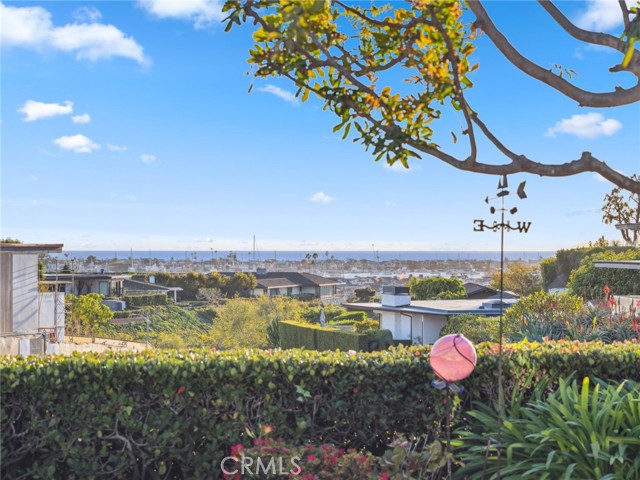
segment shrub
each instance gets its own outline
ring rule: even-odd
[[[585,377],[580,387],[576,381],[570,382],[560,379],[558,390],[545,397],[545,385],[537,389],[535,399],[525,406],[512,405],[504,419],[501,440],[504,450],[500,474],[506,478],[526,478],[545,479],[570,478],[599,480],[605,478],[621,480],[640,478],[640,393],[635,382],[625,381],[617,385],[609,385],[597,380],[591,389],[589,378]],[[462,439],[458,443],[461,461],[466,465],[457,472],[456,477],[474,479],[489,478],[497,472],[497,453],[494,446],[487,453],[487,446],[497,434],[497,414],[486,406],[467,413],[477,421],[470,429],[461,431]]]
[[[325,317],[325,322],[331,322],[336,319],[338,319],[347,313],[344,308],[338,305],[328,305],[324,306],[319,302],[316,301],[315,304],[311,305],[304,310],[301,315],[303,319],[310,323],[319,324],[321,309],[324,309]],[[349,318],[348,316],[343,318]]]
[[[412,298],[416,300],[447,299],[453,299],[466,298],[466,291],[461,280],[457,278],[431,277],[420,279],[412,277],[405,284],[410,290]]]
[[[396,438],[381,457],[375,457],[369,453],[350,449],[346,450],[332,444],[324,443],[318,445],[309,442],[304,446],[291,446],[282,441],[267,437],[254,439],[252,445],[248,447],[239,444],[232,447],[230,456],[225,462],[226,478],[254,478],[263,479],[272,478],[289,473],[289,478],[295,477],[318,480],[348,480],[406,478],[422,479],[431,478],[441,472],[446,464],[447,455],[441,442],[428,443],[422,439],[412,442],[402,438]],[[250,466],[243,471],[243,463]]]
[[[623,260],[640,260],[640,249],[631,249],[617,254],[610,251],[585,257],[581,262],[580,267],[570,274],[568,286],[572,293],[580,295],[588,299],[596,299],[600,297],[605,285],[618,295],[636,295],[640,293],[640,271],[627,269],[595,268],[593,261],[598,260],[618,261]]]
[[[127,308],[133,307],[150,306],[159,306],[167,304],[167,295],[164,293],[144,293],[146,294],[125,295],[124,299],[127,305]]]
[[[352,321],[352,323],[365,320],[368,318],[366,312],[360,311],[354,311],[352,312],[346,312],[337,316],[332,319],[333,322]]]
[[[313,350],[369,351],[385,349],[392,344],[392,333],[386,329],[381,334],[379,330],[370,330],[366,332],[356,332],[321,326],[287,321],[288,322],[280,322],[280,343],[282,348],[303,348]]]
[[[511,325],[516,329],[524,328],[528,322],[533,322],[537,321],[549,324],[564,325],[567,323],[572,323],[578,318],[585,313],[585,304],[581,297],[565,293],[551,293],[540,291],[522,298],[514,305],[505,312],[506,324]]]
[[[393,344],[393,338],[392,334],[390,330],[383,330],[375,329],[367,332],[367,342],[368,340],[367,350],[370,351],[386,350],[388,348]]]
[[[362,332],[379,329],[380,326],[378,321],[371,319],[364,319],[359,321],[358,321],[353,324],[354,328],[354,331],[358,332]]]
[[[396,431],[410,438],[425,434],[429,443],[442,435],[445,392],[430,387],[434,376],[427,363],[429,346],[355,354],[301,350],[174,351],[166,350],[135,353],[78,354],[71,356],[0,357],[0,478],[218,478],[221,462],[233,445],[247,441],[249,432],[257,436],[261,425],[276,425],[278,434],[287,444],[332,443],[343,448],[367,448],[374,454],[382,453]],[[504,388],[507,399],[516,390],[527,393],[545,378],[553,389],[560,379],[574,373],[578,379],[591,374],[607,381],[640,380],[640,345],[636,343],[605,345],[597,343],[553,342],[542,344],[504,345]],[[465,387],[460,403],[463,413],[470,403],[489,404],[497,397],[497,347],[492,344],[477,344],[478,362],[474,373],[460,384]],[[453,425],[462,420],[457,413]]]
[[[487,317],[470,314],[462,314],[456,315],[450,317],[447,323],[440,331],[440,336],[451,334],[462,334],[473,343],[490,342],[499,342],[499,317]],[[509,336],[511,330],[507,328],[505,317],[503,318],[503,336]]]

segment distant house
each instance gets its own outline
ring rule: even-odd
[[[463,284],[464,289],[465,288],[467,299],[487,299],[500,298],[500,291],[489,287],[472,282],[468,282]],[[503,299],[509,298],[511,299],[520,297],[516,293],[508,291],[503,291]]]
[[[251,296],[261,296],[263,295],[272,296],[283,295],[281,296],[312,295],[317,298],[328,300],[339,298],[338,287],[343,283],[337,280],[309,273],[295,272],[270,272],[266,273],[254,273],[257,283],[256,287],[251,292]]]
[[[175,303],[177,303],[177,293],[184,290],[180,287],[169,287],[134,279],[124,279],[124,289],[125,293],[129,292],[142,293],[164,293],[168,295],[171,295]]]
[[[123,299],[124,295],[124,282],[131,277],[127,274],[118,274],[98,273],[94,274],[84,273],[49,273],[45,275],[45,280],[55,282],[65,281],[70,287],[65,293],[71,293],[75,295],[83,295],[91,293],[96,293],[101,294],[107,297]]]
[[[30,333],[48,330],[60,340],[64,335],[64,302],[60,305],[59,301],[61,296],[55,293],[39,292],[39,272],[38,263],[40,254],[56,253],[62,251],[63,244],[34,244],[0,243],[0,333]],[[56,312],[57,307],[60,311]]]
[[[380,318],[380,328],[391,330],[394,340],[408,341],[413,344],[433,344],[440,336],[440,331],[445,325],[451,316],[461,314],[469,314],[489,316],[499,316],[501,307],[499,299],[474,299],[416,301],[411,299],[408,287],[384,287],[380,302],[362,303],[346,303],[342,305],[349,310],[369,311],[378,314]],[[502,305],[504,311],[519,300],[511,298],[503,298]]]

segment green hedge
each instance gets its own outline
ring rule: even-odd
[[[360,311],[350,312],[344,313],[335,317],[332,321],[335,322],[352,321],[352,323],[365,320],[368,318],[366,312]]]
[[[220,478],[219,464],[234,444],[248,441],[248,432],[259,433],[262,425],[274,426],[274,435],[292,444],[330,442],[347,447],[366,447],[373,450],[388,443],[394,431],[409,436],[425,434],[432,438],[442,433],[445,391],[430,387],[434,377],[427,363],[429,347],[413,347],[370,353],[320,352],[305,350],[266,350],[118,353],[64,356],[0,357],[0,412],[1,446],[0,478]],[[563,376],[594,376],[605,380],[640,379],[640,345],[633,343],[605,345],[562,342],[555,343],[504,345],[505,398],[509,399],[514,389],[529,390],[545,377],[553,383]],[[473,375],[461,383],[465,388],[459,413],[478,402],[486,404],[494,401],[497,389],[496,344],[478,345],[478,364]]]
[[[371,334],[349,331],[328,327],[322,327],[318,325],[288,321],[282,321],[279,323],[280,335],[280,346],[285,349],[292,348],[304,348],[312,350],[316,350],[367,351],[380,349],[377,343],[373,345]]]
[[[164,293],[145,293],[143,294],[127,295],[126,294],[124,298],[128,308],[133,307],[167,305],[167,295]]]

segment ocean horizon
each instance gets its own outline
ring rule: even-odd
[[[236,254],[236,260],[241,262],[274,260],[279,261],[304,261],[306,254],[318,253],[317,261],[330,260],[361,260],[379,262],[395,260],[402,261],[473,260],[480,261],[485,260],[500,261],[500,251],[364,251],[326,251],[322,252],[296,251],[229,251],[203,250],[199,251],[153,250],[70,250],[60,254],[53,254],[57,259],[85,258],[93,256],[100,260],[123,260],[156,259],[162,261],[184,261],[203,262],[226,258],[231,254]],[[504,257],[510,261],[521,260],[525,261],[538,260],[555,256],[556,251],[504,251]]]

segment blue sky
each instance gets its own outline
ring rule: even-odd
[[[377,250],[498,250],[498,234],[473,232],[473,219],[493,220],[483,199],[496,191],[498,177],[461,172],[427,156],[413,163],[408,171],[379,164],[361,146],[332,133],[334,118],[315,97],[302,104],[293,97],[294,87],[283,78],[254,79],[247,75],[251,25],[223,33],[219,5],[212,1],[166,2],[148,0],[99,2],[2,2],[1,134],[1,235],[37,243],[64,243],[65,249],[250,250],[254,234],[261,250],[370,250],[373,244]],[[539,161],[562,162],[578,158],[585,149],[624,173],[640,173],[640,107],[636,105],[607,110],[585,109],[515,70],[484,37],[472,57],[480,63],[469,98],[482,117],[511,148]],[[521,174],[508,178],[512,186],[526,179],[528,200],[512,202],[520,211],[512,219],[533,222],[529,234],[508,233],[506,250],[553,250],[582,244],[602,236],[618,240],[619,232],[601,222],[602,198],[613,186],[591,173],[555,179]],[[578,44],[547,20],[546,13],[534,2],[495,2],[487,5],[499,28],[512,38],[517,48],[545,67],[557,64],[578,71],[577,85],[607,92],[616,85],[630,86],[633,78],[627,74],[610,75],[607,69],[621,60],[616,54]],[[559,3],[566,15],[582,26],[617,33],[621,30],[616,0]],[[481,159],[490,162],[503,160],[498,153],[482,143]],[[443,120],[441,142],[448,142],[447,122],[460,122],[453,114]]]

